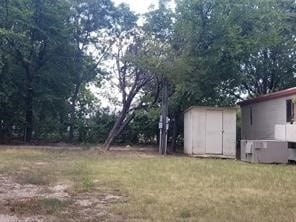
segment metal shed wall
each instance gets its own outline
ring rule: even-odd
[[[236,150],[236,109],[232,108],[204,107],[192,107],[185,111],[184,118],[184,152],[190,155],[194,154],[199,155],[205,154],[235,156]]]
[[[184,153],[189,154],[189,155],[192,154],[192,125],[190,124],[191,122],[191,112],[186,112],[184,115],[184,126],[187,126],[185,127],[184,128]]]

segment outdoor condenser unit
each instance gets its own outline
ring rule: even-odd
[[[289,154],[288,149],[288,142],[279,141],[271,140],[241,140],[241,160],[243,161],[255,163],[288,163],[288,158]]]

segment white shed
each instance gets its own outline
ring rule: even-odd
[[[236,153],[236,108],[220,107],[208,107],[194,106],[186,110],[184,114],[184,153],[191,155],[221,155],[226,156],[235,157]]]

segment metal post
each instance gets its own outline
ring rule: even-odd
[[[162,119],[162,115],[160,115],[159,123],[159,127],[160,133],[159,131],[160,135],[159,133],[160,136],[159,137],[159,153],[162,154],[162,130],[163,126]]]
[[[166,78],[163,79],[162,94],[161,113],[159,128],[160,128],[160,143],[159,150],[160,154],[161,154],[165,155],[167,151],[167,135],[168,129],[167,125],[168,109],[168,82]]]
[[[166,131],[165,143],[164,148],[165,146],[164,151],[165,156],[167,153],[167,149],[168,135],[169,126],[170,118],[168,117],[167,116],[166,121],[165,127]]]

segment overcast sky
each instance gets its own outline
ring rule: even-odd
[[[153,5],[157,5],[158,4],[158,0],[113,0],[113,2],[117,5],[121,3],[125,3],[129,5],[132,11],[139,13],[144,13],[148,11],[149,7],[153,4]]]

